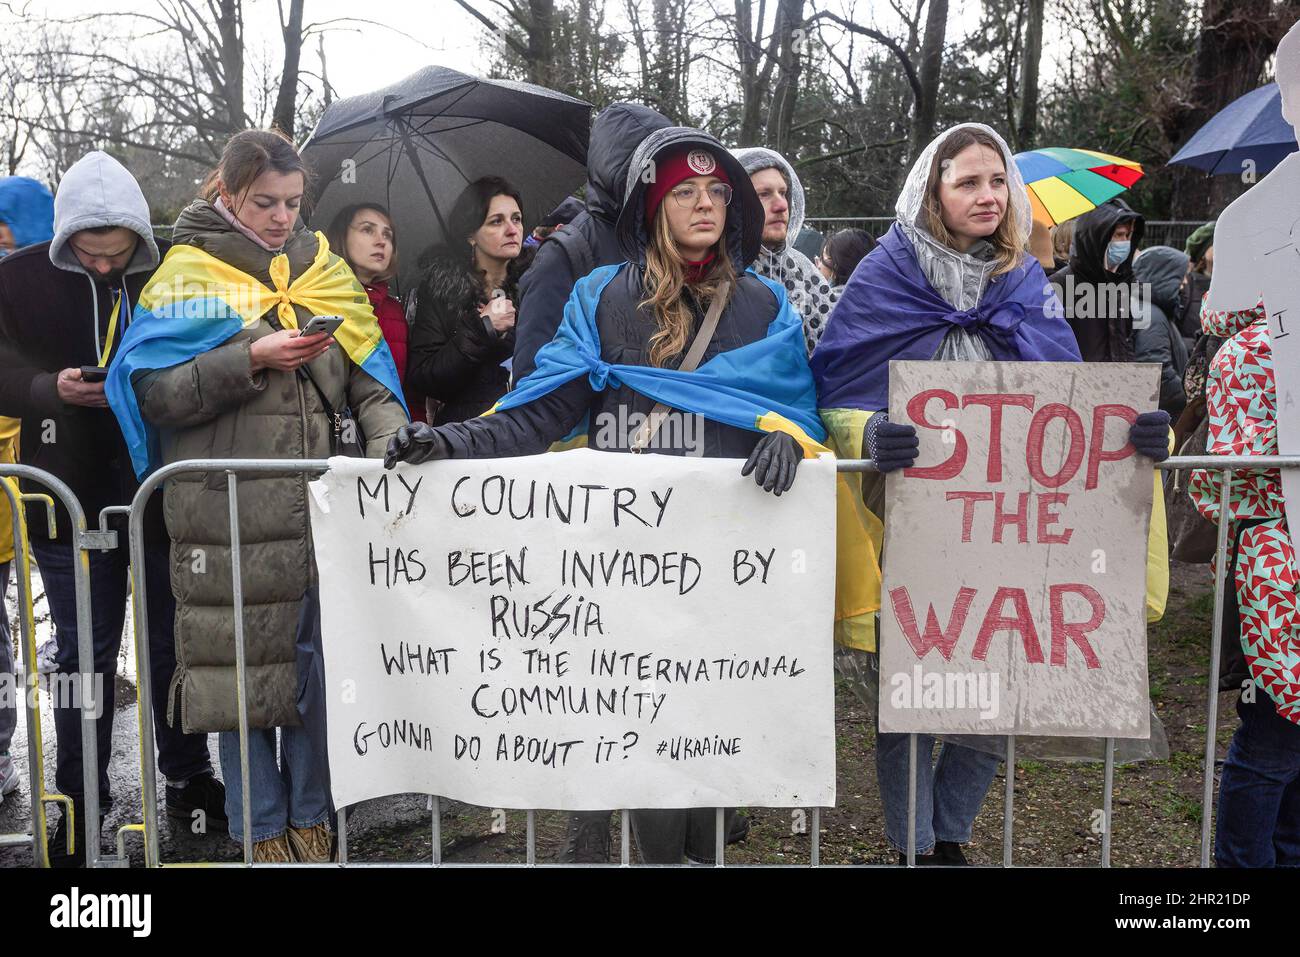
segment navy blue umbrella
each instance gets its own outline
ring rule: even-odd
[[[1185,165],[1204,170],[1211,174],[1240,174],[1246,161],[1253,161],[1257,174],[1262,175],[1272,170],[1285,156],[1299,149],[1293,128],[1282,116],[1280,88],[1273,82],[1242,96],[1224,108],[1196,132],[1186,144],[1169,160],[1170,164]]]

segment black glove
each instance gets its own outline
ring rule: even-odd
[[[441,437],[438,429],[423,423],[410,423],[401,427],[390,440],[384,458],[384,468],[391,469],[400,461],[416,464],[427,461],[451,457],[449,444]]]
[[[1156,462],[1164,461],[1169,455],[1168,449],[1170,416],[1166,411],[1159,410],[1139,414],[1130,429],[1129,440],[1139,454]]]
[[[919,439],[914,426],[891,423],[885,411],[875,412],[868,421],[864,434],[865,444],[868,454],[879,472],[885,473],[914,465],[919,449]]]
[[[741,470],[742,477],[754,472],[755,482],[765,490],[779,496],[792,486],[798,465],[803,456],[802,446],[788,433],[778,431],[766,434],[756,445]]]

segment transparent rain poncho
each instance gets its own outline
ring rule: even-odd
[[[963,129],[977,129],[989,135],[999,145],[1006,168],[1010,199],[1007,215],[1013,218],[1018,246],[1026,249],[1032,222],[1032,212],[1026,186],[1006,142],[990,127],[976,123],[956,125],[937,136],[915,161],[896,204],[897,223],[915,248],[922,269],[938,293],[957,308],[974,308],[989,278],[985,274],[976,279],[971,272],[991,265],[992,245],[984,243],[965,255],[949,248],[931,236],[924,224],[923,207],[930,170],[935,155],[949,135]],[[1017,759],[1087,761],[1104,760],[1105,738],[1019,735],[1015,737]],[[836,646],[836,669],[852,690],[873,712],[878,708],[879,660],[876,653]],[[1167,758],[1169,753],[1166,734],[1151,704],[1151,735],[1149,739],[1115,739],[1115,756],[1118,763]],[[987,361],[993,358],[982,338],[957,327],[945,337],[933,359],[947,361]],[[935,735],[941,740],[999,756],[1006,754],[1007,738],[1002,735]]]

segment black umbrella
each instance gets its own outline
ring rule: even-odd
[[[385,89],[336,101],[327,108],[300,151],[313,173],[313,226],[324,231],[338,210],[357,202],[379,202],[391,210],[400,240],[400,288],[408,290],[418,281],[418,255],[431,245],[445,240],[446,219],[466,184],[485,175],[503,176],[522,192],[525,227],[530,228],[584,181],[591,106],[580,100],[528,83],[476,78],[445,67],[426,67]]]

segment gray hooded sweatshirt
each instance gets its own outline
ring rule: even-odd
[[[68,243],[71,236],[80,231],[104,226],[125,227],[136,233],[141,239],[122,277],[138,273],[151,273],[159,266],[160,256],[151,226],[148,205],[137,181],[121,163],[102,151],[92,151],[71,166],[59,182],[54,201],[54,236],[49,247],[50,261],[58,268],[85,276],[90,286],[94,311],[87,315],[87,336],[94,336],[97,344],[106,330],[97,328],[102,280],[85,269]],[[129,323],[134,306],[123,287],[124,299],[120,313],[123,327]]]
[[[50,261],[57,267],[74,272],[86,273],[73,251],[67,245],[68,239],[77,231],[106,226],[127,227],[143,239],[125,271],[126,275],[156,269],[160,259],[150,223],[148,204],[136,180],[124,166],[103,151],[92,151],[67,170],[60,182],[54,200],[54,236],[49,249]]]
[[[786,242],[776,249],[764,246],[753,266],[758,275],[782,283],[785,287],[791,304],[803,319],[807,349],[810,355],[821,337],[839,294],[805,255],[794,248],[792,242],[802,229],[805,213],[805,197],[802,185],[791,164],[775,151],[760,147],[733,149],[733,154],[750,175],[769,168],[779,169],[789,184],[789,219]]]

